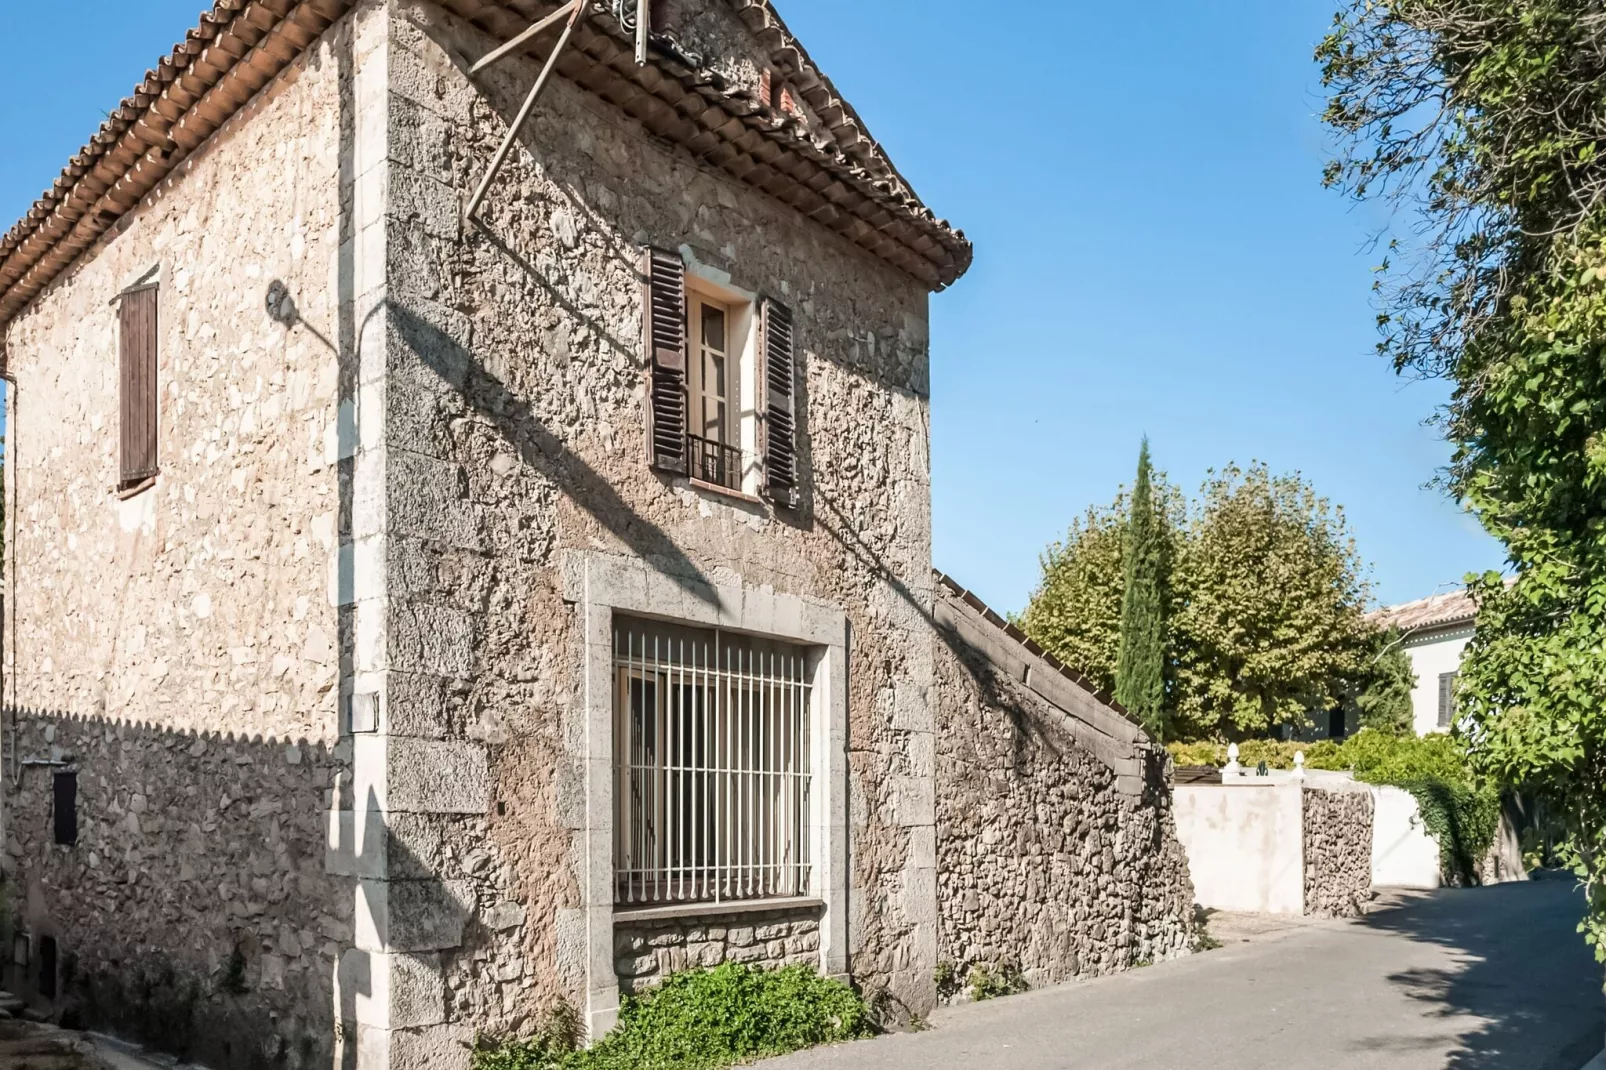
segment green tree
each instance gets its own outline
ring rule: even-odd
[[[1168,682],[1164,708],[1170,716],[1168,733],[1184,739],[1241,739],[1265,734],[1278,724],[1306,725],[1310,709],[1327,709],[1352,694],[1363,672],[1371,629],[1362,615],[1368,593],[1344,517],[1297,476],[1273,477],[1262,464],[1243,472],[1234,467],[1211,479],[1191,508],[1158,474],[1152,482],[1170,579],[1161,587]],[[1107,690],[1117,683],[1132,497],[1123,494],[1110,508],[1090,510],[1043,558],[1043,580],[1018,624],[1043,647]]]
[[[1456,385],[1444,426],[1456,448],[1449,487],[1506,546],[1516,582],[1491,574],[1473,583],[1481,614],[1457,690],[1475,764],[1500,783],[1531,793],[1567,822],[1569,842],[1590,897],[1587,936],[1606,960],[1606,583],[1606,216],[1606,27],[1597,0],[1348,0],[1318,53],[1330,97],[1325,117],[1342,139],[1327,182],[1358,198],[1391,197],[1405,212],[1379,281],[1381,349],[1403,372],[1448,375]]]
[[[1360,726],[1392,738],[1414,734],[1414,710],[1412,695],[1418,679],[1409,656],[1404,649],[1398,629],[1384,629],[1376,632],[1371,638],[1367,661],[1355,686],[1354,705],[1358,711]]]
[[[1346,682],[1360,675],[1370,627],[1363,614],[1369,592],[1344,515],[1297,475],[1273,476],[1262,463],[1242,470],[1233,465],[1208,479],[1183,541],[1175,581],[1184,598],[1176,619],[1179,667],[1176,715],[1184,738],[1243,738],[1263,735],[1278,725],[1307,726],[1311,710],[1332,708],[1345,698]]]
[[[1040,559],[1041,581],[1016,623],[1041,646],[1106,692],[1114,692],[1120,653],[1120,630],[1123,598],[1124,546],[1129,502],[1123,493],[1107,508],[1090,508],[1084,516],[1073,522],[1065,539],[1050,546]]]
[[[1138,469],[1124,535],[1123,554],[1123,581],[1115,698],[1158,740],[1166,735],[1166,682],[1169,640],[1166,618],[1171,562],[1165,512],[1155,500],[1149,443],[1145,436],[1141,446]]]

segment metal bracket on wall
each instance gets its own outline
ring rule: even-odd
[[[533,25],[484,57],[469,70],[470,77],[519,51],[531,41],[566,18],[563,30],[525,102],[516,116],[493,159],[489,169],[473,196],[465,213],[465,219],[473,221],[491,186],[505,163],[509,153],[547,84],[585,9],[588,0],[571,0],[568,4]]]

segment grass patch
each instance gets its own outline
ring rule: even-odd
[[[618,1027],[591,1050],[577,1050],[578,1024],[571,1011],[554,1013],[536,1036],[514,1041],[481,1041],[475,1052],[473,1070],[722,1070],[738,1063],[869,1036],[872,1032],[868,1008],[854,990],[802,966],[768,970],[728,963],[710,970],[689,971],[668,978],[659,988],[643,996],[624,998]]]

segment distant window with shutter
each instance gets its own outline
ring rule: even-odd
[[[120,361],[119,390],[119,488],[125,490],[137,488],[157,476],[158,404],[157,360],[158,316],[158,288],[152,285],[136,288],[124,294],[119,303],[119,339]]]
[[[1441,730],[1450,728],[1454,724],[1456,683],[1459,675],[1456,671],[1439,675],[1438,726]]]

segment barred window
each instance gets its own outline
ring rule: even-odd
[[[617,904],[624,907],[755,900],[808,895],[811,886],[810,808],[811,804],[810,689],[806,652],[799,647],[743,636],[618,617],[615,627],[615,859]]]

